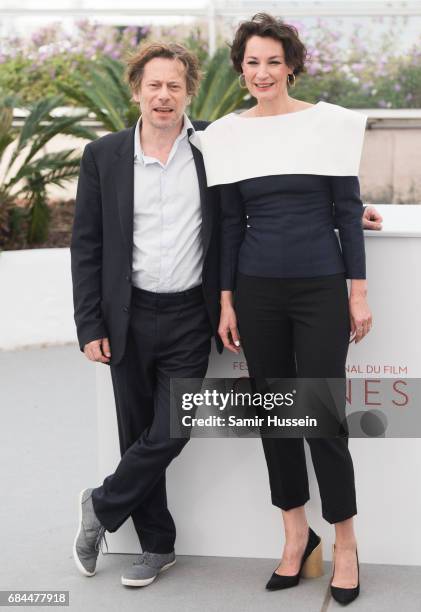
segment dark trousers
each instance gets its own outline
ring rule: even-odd
[[[167,294],[158,294],[133,288],[133,296],[130,311],[130,321],[125,354],[121,362],[111,368],[112,379],[116,404],[121,460],[114,473],[106,477],[102,485],[94,490],[92,496],[94,509],[99,519],[109,532],[115,532],[131,515],[143,551],[166,553],[173,550],[176,533],[175,525],[167,505],[165,471],[170,462],[180,453],[189,438],[170,439],[170,378],[204,378],[207,369],[212,332],[203,299],[201,286],[181,293]]]
[[[343,274],[311,278],[282,279],[258,277],[239,274],[238,278],[235,304],[241,340],[251,377],[258,381],[267,378],[345,378],[345,365],[349,342],[350,329],[347,285]],[[336,523],[357,514],[353,463],[348,447],[348,435],[342,437],[320,438],[307,438],[318,483],[322,506],[323,517],[330,523]],[[273,504],[285,510],[303,505],[310,499],[303,438],[287,438],[263,437],[262,441],[269,474],[269,479]]]

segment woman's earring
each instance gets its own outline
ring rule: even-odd
[[[247,89],[247,84],[246,86],[245,78],[243,73],[242,72],[239,76],[239,84],[241,89]],[[243,76],[243,81],[242,79]]]
[[[289,87],[295,87],[296,82],[296,78],[294,73],[287,75],[287,82]],[[293,79],[292,83],[291,84],[290,78],[292,75]]]

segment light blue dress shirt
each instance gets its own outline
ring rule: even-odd
[[[187,130],[194,127],[185,114],[182,131],[176,139],[165,164],[143,153],[140,140],[140,118],[136,125],[134,139],[134,221],[132,282],[135,287],[154,292],[169,293],[183,291],[201,284],[203,261],[203,250],[201,232],[202,219],[198,179]]]

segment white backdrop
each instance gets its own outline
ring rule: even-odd
[[[176,549],[179,554],[187,554],[278,558],[281,552],[282,536],[280,511],[271,505],[266,467],[259,439],[204,439],[192,439],[168,470],[168,498],[178,529]],[[366,340],[350,349],[348,364],[350,375],[365,377],[413,378],[421,376],[421,323],[419,312],[421,301],[421,276],[418,271],[421,258],[421,206],[379,206],[385,218],[384,231],[380,232],[366,232],[366,240],[370,306],[374,315],[374,327]],[[372,563],[421,564],[421,522],[421,443],[419,439],[350,439],[356,477],[358,514],[355,520],[361,560]],[[109,473],[113,472],[119,459],[115,411],[108,367],[97,365],[99,455],[98,459],[100,482]],[[307,505],[310,524],[325,538],[324,559],[330,559],[333,528],[321,518],[320,499],[308,449],[306,443],[307,463],[309,470],[311,498]],[[208,376],[236,377],[247,374],[243,357],[225,354],[221,357],[213,351]],[[111,552],[139,552],[138,541],[130,518],[118,532],[107,537]]]
[[[179,554],[200,554],[236,556],[279,557],[282,534],[279,511],[271,505],[265,464],[260,441],[256,439],[202,439],[192,439],[168,470],[169,502],[178,526],[177,550]],[[362,371],[351,375],[382,377],[420,377],[421,361],[421,319],[419,313],[421,298],[420,264],[421,258],[421,206],[387,205],[379,208],[386,217],[382,233],[366,232],[369,290],[369,299],[374,315],[374,329],[361,344],[351,347],[348,364]],[[421,564],[421,523],[421,443],[419,439],[350,439],[350,445],[356,472],[358,511],[356,523],[361,559],[368,562],[408,564]],[[71,293],[70,256],[68,249],[42,249],[0,253],[0,275],[2,290],[0,305],[0,351],[38,344],[61,344],[76,341]],[[108,367],[97,365],[97,400],[99,444],[98,463],[98,482],[85,485],[94,486],[114,469],[119,458],[115,410]],[[325,538],[326,545],[333,540],[333,529],[321,518],[319,496],[310,459],[308,460],[311,500],[307,505],[310,522]],[[211,358],[210,376],[230,376],[247,375],[244,360],[225,354]],[[138,543],[131,522],[127,521],[117,534],[109,534],[110,552],[138,552]],[[330,547],[325,545],[325,558],[330,560]]]

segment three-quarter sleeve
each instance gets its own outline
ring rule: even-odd
[[[237,266],[240,247],[243,240],[246,227],[246,216],[240,192],[237,183],[225,184],[220,186],[221,224],[221,269],[220,273],[221,283],[221,290],[234,290],[236,285]]]
[[[346,277],[350,279],[366,279],[366,274],[364,236],[362,223],[363,205],[360,195],[360,186],[358,176],[330,176],[330,183],[334,207],[335,221],[338,229],[342,253],[345,267]]]

